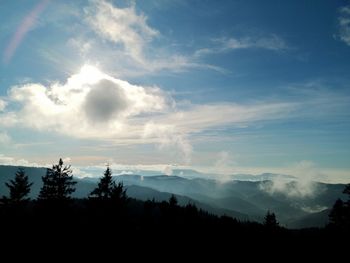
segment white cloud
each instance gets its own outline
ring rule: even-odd
[[[93,48],[94,41],[90,40],[85,40],[81,38],[77,37],[73,38],[70,38],[67,42],[68,46],[75,49],[78,49],[81,55],[85,56],[86,55],[90,52],[92,51],[92,46]]]
[[[1,144],[5,145],[9,144],[11,141],[11,137],[5,132],[0,132],[0,145],[3,145]]]
[[[54,132],[77,138],[108,140],[115,144],[157,144],[161,150],[168,150],[175,153],[176,157],[190,164],[192,151],[191,136],[207,130],[232,125],[243,127],[255,122],[283,119],[297,108],[299,104],[287,103],[259,103],[247,105],[242,105],[230,103],[220,103],[205,105],[196,105],[190,104],[177,106],[174,100],[166,93],[157,87],[146,87],[134,85],[122,80],[114,78],[91,66],[84,66],[79,73],[70,76],[65,84],[54,83],[47,87],[38,83],[32,83],[12,87],[8,93],[7,102],[16,104],[16,111],[0,113],[0,121],[6,121],[3,126],[11,127],[15,126],[26,127],[42,131]]]
[[[225,73],[225,70],[217,66],[199,62],[194,58],[190,56],[177,53],[165,46],[154,46],[150,43],[157,37],[161,37],[161,33],[149,25],[147,20],[147,16],[136,11],[135,4],[122,8],[103,0],[100,1],[94,0],[85,8],[84,20],[88,26],[99,38],[92,38],[90,34],[84,33],[73,37],[68,40],[67,45],[77,50],[86,59],[91,59],[99,62],[107,67],[111,68],[121,76],[129,76],[149,74],[165,70],[166,71],[181,72],[193,68],[207,69]],[[124,63],[116,63],[116,61],[121,61]],[[85,27],[80,31],[86,31]]]
[[[158,33],[155,29],[151,28],[147,23],[147,17],[142,14],[137,14],[134,6],[123,8],[118,8],[103,0],[99,1],[95,0],[90,7],[86,8],[86,19],[95,31],[98,34],[105,39],[115,43],[123,45],[125,51],[128,52],[131,57],[137,61],[143,63],[144,61],[143,51],[148,41],[152,40]]]
[[[324,190],[315,182],[325,180],[325,175],[319,171],[319,170],[313,162],[305,160],[295,164],[291,168],[291,174],[298,178],[295,180],[287,179],[283,176],[277,177],[270,182],[264,182],[260,184],[261,189],[265,191],[270,194],[280,193],[284,194],[289,197],[297,198],[312,197],[319,194]]]
[[[23,159],[19,159],[12,157],[1,154],[0,155],[0,164],[5,165],[21,166],[30,167],[43,167],[43,166],[36,163],[29,162],[28,160]],[[44,166],[49,167],[49,165],[44,165]]]
[[[169,123],[176,123],[178,130],[189,132],[199,132],[209,128],[218,127],[235,124],[242,127],[241,125],[253,122],[280,119],[290,115],[292,111],[296,109],[299,105],[292,103],[283,102],[279,103],[259,103],[248,105],[243,105],[231,103],[222,103],[202,105],[191,105],[188,109],[175,112],[165,116]]]
[[[173,173],[173,169],[171,165],[167,165],[169,166],[166,166],[164,170],[162,171],[164,175],[166,175],[171,176]]]
[[[232,38],[226,38],[214,39],[213,41],[215,45],[212,47],[200,49],[195,52],[195,56],[197,57],[209,54],[214,54],[223,53],[239,49],[247,49],[254,48],[265,49],[275,51],[281,51],[286,50],[289,48],[285,41],[280,37],[273,34],[268,36],[262,37],[254,37]]]
[[[339,35],[340,39],[348,45],[350,46],[350,6],[345,6],[341,8],[340,9],[340,17],[338,18],[339,26]]]
[[[5,110],[5,108],[7,104],[4,100],[0,99],[0,112]]]
[[[214,164],[214,168],[216,173],[220,174],[220,175],[217,179],[221,181],[226,181],[232,179],[229,175],[232,174],[234,165],[236,165],[236,162],[234,161],[231,153],[227,151],[222,151],[217,154],[217,159]]]
[[[143,139],[144,138],[158,141],[160,150],[166,150],[172,147],[174,147],[180,151],[182,158],[186,163],[190,163],[192,151],[192,147],[187,137],[186,131],[181,131],[176,127],[176,123],[172,123],[172,124],[165,122],[166,124],[152,122],[148,122],[144,127]]]
[[[21,86],[12,87],[9,93],[9,99],[14,102],[21,104],[22,108],[17,112],[13,114],[17,121],[27,126],[41,130],[51,130],[81,138],[110,138],[115,136],[122,130],[127,129],[125,120],[144,113],[150,113],[159,112],[164,110],[172,104],[168,102],[166,94],[156,87],[144,87],[132,85],[125,81],[113,78],[90,66],[84,66],[80,72],[70,77],[64,85],[56,83],[48,87],[38,84],[28,84]],[[124,131],[121,137],[126,134]]]

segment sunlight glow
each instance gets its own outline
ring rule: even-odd
[[[93,66],[86,64],[84,64],[81,69],[77,76],[78,76],[80,80],[84,83],[92,84],[97,82],[105,77],[105,74],[103,73],[97,68]]]

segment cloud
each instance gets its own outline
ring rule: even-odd
[[[348,45],[350,46],[350,6],[345,6],[341,8],[340,9],[340,15],[338,19],[339,27],[339,38]]]
[[[165,71],[182,72],[192,68],[213,70],[220,72],[227,72],[220,67],[197,61],[194,57],[178,53],[168,48],[168,43],[166,46],[158,45],[152,45],[152,40],[161,38],[166,39],[158,30],[150,26],[146,15],[136,11],[135,4],[122,8],[103,0],[99,1],[93,0],[85,9],[83,20],[85,24],[81,26],[81,33],[70,38],[67,42],[68,46],[77,50],[83,58],[99,62],[107,67],[111,68],[121,76],[130,76],[150,74],[161,71]],[[91,37],[91,30],[98,38]],[[123,63],[115,63],[115,61],[123,61]]]
[[[171,96],[157,87],[148,87],[130,84],[126,81],[112,77],[92,66],[85,65],[80,72],[69,77],[65,83],[53,83],[49,86],[45,86],[39,83],[31,83],[15,86],[9,90],[7,100],[13,110],[0,113],[1,126],[6,127],[25,127],[45,132],[53,132],[81,139],[106,140],[113,144],[156,144],[160,150],[167,150],[174,153],[176,158],[180,159],[186,163],[190,163],[193,149],[191,142],[191,137],[211,129],[223,128],[229,126],[246,127],[251,123],[283,119],[293,114],[300,105],[287,102],[263,102],[251,104],[218,103],[198,105],[189,103],[185,105],[177,104]]]
[[[200,49],[195,52],[195,56],[198,57],[211,54],[216,54],[229,52],[234,50],[243,49],[253,49],[253,48],[270,50],[275,51],[283,51],[289,49],[287,43],[280,37],[276,35],[272,34],[264,37],[253,37],[231,38],[224,38],[214,39],[213,42],[215,44],[213,47],[205,48]]]
[[[160,150],[166,150],[170,148],[175,147],[181,154],[183,161],[188,164],[191,160],[192,151],[193,151],[191,143],[189,141],[188,136],[186,131],[181,131],[176,127],[175,123],[171,124],[164,122],[166,124],[150,122],[145,125],[143,134],[143,138],[154,140],[158,141]]]
[[[7,104],[4,100],[0,99],[0,112],[5,110],[5,108]]]
[[[86,115],[90,121],[95,122],[108,121],[113,118],[117,118],[121,114],[127,109],[129,103],[132,103],[128,99],[126,95],[124,90],[116,83],[105,79],[100,81],[95,85],[91,89],[87,94],[85,102],[83,106]]]
[[[234,124],[237,126],[241,126],[246,124],[260,121],[264,121],[282,119],[290,115],[298,106],[297,104],[286,102],[274,102],[269,103],[263,102],[253,104],[220,103],[203,105],[191,105],[185,110],[180,110],[166,116],[169,123],[176,123],[178,130],[189,132],[198,132],[215,127],[222,127]]]
[[[12,113],[17,122],[24,124],[26,126],[40,130],[50,130],[80,138],[110,138],[115,136],[123,127],[127,123],[123,120],[132,118],[143,113],[159,112],[165,110],[172,103],[167,101],[167,96],[159,88],[153,87],[143,87],[129,84],[128,82],[113,78],[90,66],[84,66],[79,73],[71,76],[64,85],[55,83],[48,87],[35,83],[12,87],[9,92],[9,99],[13,102],[19,103],[22,107],[19,111]]]
[[[311,213],[318,213],[327,209],[329,208],[326,206],[317,205],[315,206],[304,206],[300,207],[304,212]]]
[[[298,178],[295,180],[286,179],[285,177],[281,176],[274,179],[268,182],[262,182],[259,187],[264,191],[272,195],[277,193],[286,195],[287,197],[296,198],[312,197],[317,195],[324,190],[320,185],[315,182],[323,180],[326,176],[318,170],[316,166],[313,162],[304,160],[294,165],[291,170],[293,175]]]
[[[117,44],[121,44],[126,52],[134,59],[139,62],[144,63],[144,58],[143,53],[147,42],[151,41],[154,37],[158,35],[158,31],[150,27],[147,23],[147,17],[143,14],[137,14],[134,6],[123,8],[118,8],[105,1],[96,1],[92,1],[92,5],[85,9],[86,13],[86,19],[88,23],[93,29],[93,30],[103,38]]]
[[[28,160],[23,159],[19,159],[12,157],[1,154],[0,155],[0,164],[5,165],[21,166],[30,167],[43,167],[43,165],[39,165],[36,163],[29,162]],[[51,165],[44,165],[45,167],[49,167]]]
[[[0,132],[0,145],[6,145],[10,143],[12,141],[10,136],[5,132]]]
[[[233,171],[233,167],[237,165],[237,163],[235,162],[231,153],[227,151],[220,151],[217,155],[217,159],[214,164],[214,172],[219,175],[215,177],[218,180],[224,182],[231,180],[232,180],[232,176],[231,175]]]
[[[171,165],[167,165],[169,166],[166,166],[164,170],[162,171],[164,175],[166,175],[171,176],[173,173],[173,169]]]

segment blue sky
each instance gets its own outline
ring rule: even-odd
[[[89,165],[94,167],[107,162],[120,166],[151,168],[186,167],[225,174],[275,172],[303,176],[310,173],[315,180],[350,181],[350,136],[350,5],[348,1],[184,1],[66,1],[26,0],[20,2],[3,0],[0,4],[0,48],[1,52],[0,73],[0,163],[48,165],[61,156],[77,166]]]

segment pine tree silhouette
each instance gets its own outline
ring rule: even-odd
[[[331,225],[338,227],[342,227],[346,222],[346,210],[344,202],[339,198],[336,201],[332,208],[332,209],[329,215],[329,220]]]
[[[4,184],[9,188],[10,193],[9,194],[9,198],[4,196],[4,200],[12,204],[26,203],[25,202],[29,201],[29,197],[28,199],[27,196],[30,192],[30,188],[33,184],[34,183],[29,183],[28,179],[28,175],[27,177],[23,168],[19,168],[15,175],[15,176],[14,180],[10,180],[9,182]]]
[[[348,200],[345,202],[338,198],[333,206],[329,216],[330,225],[334,227],[336,227],[342,229],[350,230],[350,184],[347,184],[344,190],[343,189],[343,193],[348,195]]]
[[[62,159],[59,159],[59,163],[57,165],[53,165],[52,168],[48,168],[45,176],[42,177],[43,185],[41,189],[38,197],[39,201],[67,201],[71,199],[70,195],[75,191],[75,187],[73,186],[77,183],[73,179],[72,171],[70,166],[64,166]]]
[[[108,165],[103,177],[101,177],[97,187],[90,193],[89,197],[101,200],[106,200],[111,198],[112,196],[112,192],[115,185],[115,183],[113,180],[112,176],[112,172]]]
[[[176,207],[178,203],[178,201],[175,195],[173,193],[169,199],[169,203],[170,207]]]
[[[264,218],[264,226],[270,229],[277,228],[279,225],[278,221],[277,221],[275,213],[271,212],[268,209],[267,213]]]
[[[115,183],[112,176],[112,172],[109,165],[104,173],[103,177],[101,177],[97,187],[90,193],[89,197],[90,199],[101,200],[110,200],[116,203],[122,204],[122,203],[126,202],[128,198],[127,199],[126,191],[124,188],[123,183],[119,182],[118,184]]]
[[[347,184],[344,190],[343,189],[343,193],[348,195],[349,197],[349,202],[350,200],[350,184]]]

